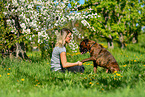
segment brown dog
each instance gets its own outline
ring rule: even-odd
[[[84,39],[80,44],[80,52],[83,54],[87,52],[88,51],[90,52],[90,56],[92,57],[85,59],[84,58],[81,62],[93,61],[94,67],[94,71],[96,74],[97,70],[97,66],[103,67],[107,69],[106,71],[107,73],[109,72],[114,73],[112,72],[121,70],[119,68],[119,66],[117,62],[111,53],[101,45],[97,43],[94,41],[86,39]]]

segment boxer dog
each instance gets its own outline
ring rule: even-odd
[[[120,70],[119,66],[117,62],[111,53],[101,45],[97,43],[94,41],[88,39],[84,39],[80,44],[80,48],[79,49],[81,53],[82,54],[83,54],[89,51],[90,53],[90,58],[83,59],[81,62],[93,61],[94,67],[94,73],[98,72],[97,71],[97,66],[99,66],[107,69],[106,72],[109,73],[113,73],[114,71],[118,71]]]

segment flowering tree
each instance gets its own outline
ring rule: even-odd
[[[93,15],[86,16],[86,12],[82,12],[76,13],[76,12],[80,6],[80,4],[79,3],[74,1],[75,0],[69,1],[71,0],[47,0],[49,1],[43,0],[7,0],[7,2],[4,2],[4,8],[5,10],[3,11],[5,23],[4,23],[6,27],[10,29],[11,33],[13,33],[13,41],[11,41],[11,44],[16,46],[15,47],[16,57],[19,57],[20,53],[22,56],[22,58],[26,58],[27,57],[26,52],[25,45],[31,42],[36,43],[34,44],[38,43],[42,52],[42,55],[44,55],[45,48],[51,52],[51,40],[55,40],[55,32],[63,27],[68,21],[81,20],[85,21],[85,19],[96,15],[97,14]],[[10,41],[5,41],[5,38],[3,38],[3,44],[4,42],[11,47],[10,45]],[[72,44],[72,48],[76,45]]]

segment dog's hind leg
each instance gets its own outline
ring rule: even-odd
[[[94,67],[94,73],[97,73],[97,66],[96,61],[93,61]]]

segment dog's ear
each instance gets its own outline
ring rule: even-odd
[[[86,44],[89,40],[90,39],[88,39],[87,38],[83,40]]]
[[[86,45],[86,47],[89,41],[89,39],[84,39],[83,41],[84,41]]]

